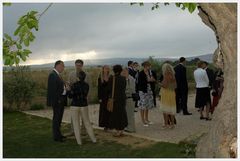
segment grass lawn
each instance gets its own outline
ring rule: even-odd
[[[122,144],[121,141],[115,141],[109,134],[109,137],[100,137],[107,135],[104,131],[94,129],[98,142],[94,145],[87,136],[83,137],[83,145],[81,146],[77,145],[75,138],[69,139],[62,143],[54,142],[52,139],[51,120],[34,116],[24,114],[20,112],[3,112],[3,158],[108,158],[106,157],[113,158],[178,158],[195,157],[194,149],[196,145],[188,144],[176,144],[160,142],[156,142],[149,144],[145,144],[148,146],[132,146],[128,144]],[[130,136],[127,136],[120,139],[129,139],[137,139],[136,144],[139,143],[150,142],[147,140],[138,138],[134,138]],[[70,124],[63,124],[62,131],[66,132],[69,128]]]

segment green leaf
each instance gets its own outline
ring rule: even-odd
[[[28,24],[25,24],[20,31],[21,33],[22,31],[23,35],[27,33],[29,30],[28,26],[26,25]]]
[[[30,50],[26,49],[25,50],[24,48],[23,53],[28,56],[31,52],[32,53]]]
[[[27,24],[30,29],[32,29],[34,26],[34,28],[38,27],[38,20],[35,20],[31,18],[31,20],[30,18]]]
[[[4,60],[4,65],[10,65],[10,58],[8,57],[7,56]]]
[[[20,26],[15,30],[14,35],[14,36],[18,35],[19,32],[21,28],[21,26]]]
[[[11,6],[11,3],[3,3],[3,6]]]
[[[25,39],[24,41],[24,45],[27,46],[29,46],[29,39]]]
[[[39,12],[36,11],[30,11],[30,15],[33,16]]]
[[[29,35],[29,40],[32,42],[35,38],[35,37],[32,33],[31,31]]]
[[[23,25],[25,22],[27,18],[27,16],[26,15],[22,16],[18,21],[18,24],[21,25]]]
[[[181,3],[175,3],[176,6],[179,7],[181,6]]]
[[[39,27],[38,29],[38,24],[35,28],[36,31],[38,31]]]
[[[22,54],[21,52],[20,57],[23,61],[26,61],[26,55],[23,53]]]
[[[20,60],[17,56],[15,59],[15,63],[18,64],[19,64]]]
[[[9,65],[12,66],[14,64],[15,60],[15,59],[12,58],[8,60],[11,60],[9,61]]]
[[[191,3],[190,2],[188,9],[190,13],[193,13],[195,10],[197,6],[197,4]]]
[[[12,39],[9,35],[5,33],[4,36],[5,38],[11,41],[12,41]]]
[[[189,7],[189,3],[183,3],[184,9]]]
[[[22,48],[21,44],[17,43],[16,45],[18,49],[22,49]]]
[[[3,56],[10,54],[9,53],[9,47],[3,47]]]

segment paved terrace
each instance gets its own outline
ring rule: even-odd
[[[177,125],[174,129],[162,129],[163,122],[163,118],[162,114],[159,110],[159,106],[158,106],[149,112],[149,120],[153,122],[154,124],[147,126],[149,127],[144,127],[141,121],[139,112],[135,112],[136,133],[125,133],[125,134],[147,139],[155,141],[161,141],[174,143],[178,143],[181,141],[194,139],[203,134],[207,132],[210,126],[211,121],[201,120],[199,118],[199,112],[194,107],[195,95],[189,95],[188,105],[189,111],[194,115],[188,115],[178,114],[176,115]],[[103,128],[98,127],[98,118],[99,104],[89,105],[89,112],[90,120],[93,124],[93,128],[101,129]],[[52,108],[47,108],[47,109],[35,111],[24,111],[25,113],[38,116],[47,118],[52,119]],[[63,122],[70,123],[70,111],[68,106],[64,111]],[[159,105],[159,102],[156,103]]]

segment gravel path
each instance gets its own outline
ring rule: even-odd
[[[194,115],[188,115],[178,114],[176,115],[177,125],[174,129],[162,129],[163,122],[163,118],[162,114],[159,110],[158,106],[149,112],[149,120],[155,123],[146,127],[142,125],[139,112],[135,112],[136,133],[126,133],[126,134],[156,141],[161,141],[174,143],[178,143],[181,141],[194,139],[203,134],[207,132],[210,126],[211,121],[199,120],[199,114],[194,106],[195,95],[189,95],[188,106],[189,111]],[[98,104],[94,105],[89,105],[89,116],[94,128],[103,129],[98,127],[98,115],[99,105]],[[25,113],[38,116],[47,118],[52,119],[52,108],[42,110],[34,111],[24,111]],[[64,110],[63,122],[70,123],[70,112],[68,107]]]

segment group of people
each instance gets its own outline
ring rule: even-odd
[[[67,98],[71,98],[70,113],[71,111],[71,121],[76,139],[78,144],[80,145],[82,144],[81,135],[81,125],[85,125],[84,126],[87,132],[93,143],[96,143],[96,138],[94,134],[92,126],[89,119],[88,106],[88,99],[89,85],[86,80],[87,76],[83,70],[83,66],[84,62],[79,59],[75,61],[75,71],[70,73],[68,81],[64,81],[60,74],[64,71],[64,62],[60,60],[55,63],[53,71],[49,75],[48,79],[47,102],[47,106],[52,106],[53,110],[53,118],[52,125],[53,137],[54,141],[60,142],[64,142],[65,136],[63,136],[60,129],[65,106],[67,105]]]
[[[223,77],[223,73],[221,69],[219,67],[215,73],[212,69],[208,68],[208,63],[204,61],[198,61],[197,64],[197,68],[194,72],[194,77],[196,84],[196,92],[195,107],[199,109],[200,115],[200,119],[203,120],[211,120],[209,113],[213,114],[214,110],[217,105],[222,93],[223,89],[223,81],[224,81]],[[203,112],[204,108],[207,108],[205,109],[206,113],[204,118]],[[211,96],[212,94],[213,100],[212,102]]]
[[[148,61],[143,62],[141,72],[137,62],[129,61],[128,66],[123,68],[121,65],[114,65],[112,69],[113,75],[108,65],[103,66],[98,78],[98,98],[100,106],[99,111],[99,126],[104,128],[105,131],[115,129],[113,136],[118,137],[124,136],[123,132],[136,132],[134,112],[139,111],[143,126],[147,127],[153,123],[148,116],[150,110],[156,107],[156,93],[155,87],[158,82],[161,87],[160,93],[160,110],[163,114],[164,122],[163,128],[168,128],[173,129],[176,124],[175,114],[182,111],[184,115],[191,115],[187,108],[188,86],[185,63],[187,59],[180,57],[178,65],[174,67],[168,62],[164,63],[162,67],[162,74],[159,80],[156,73],[151,68],[151,63]],[[53,137],[55,141],[63,142],[66,137],[62,135],[60,128],[64,110],[67,101],[67,97],[71,99],[71,107],[70,105],[72,127],[78,144],[82,145],[81,136],[81,124],[84,126],[93,143],[97,141],[91,124],[89,119],[88,108],[88,99],[89,85],[86,80],[88,75],[83,71],[84,62],[79,59],[74,62],[76,70],[70,73],[68,81],[64,81],[60,74],[64,69],[64,64],[61,60],[56,62],[53,71],[49,74],[48,81],[47,105],[53,107],[53,120],[52,125],[53,133]],[[220,99],[222,90],[223,74],[221,71],[217,71],[215,76],[212,70],[206,68],[207,62],[198,61],[197,68],[194,72],[194,76],[196,83],[196,100],[195,107],[199,108],[200,115],[200,119],[210,120],[209,112],[213,113],[215,107]],[[109,101],[113,99],[113,105],[111,111],[109,108]],[[210,90],[212,89],[213,103],[211,104]],[[206,117],[203,116],[203,110],[206,105]]]

